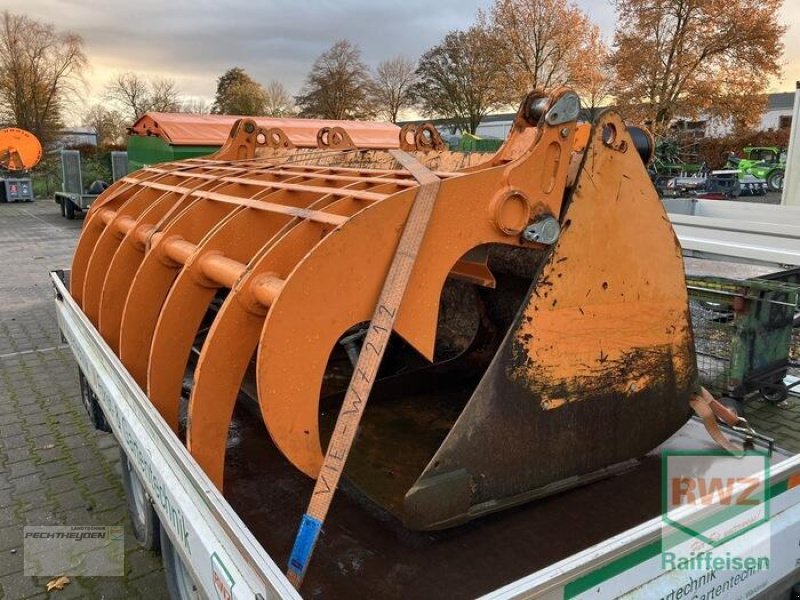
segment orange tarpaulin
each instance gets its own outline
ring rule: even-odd
[[[129,130],[131,134],[157,136],[174,145],[221,146],[228,137],[232,127],[236,120],[244,117],[232,115],[204,115],[181,113],[170,113],[148,112],[136,121]],[[391,123],[289,118],[249,117],[254,119],[258,125],[266,129],[277,128],[282,130],[295,147],[316,148],[318,132],[325,127],[342,127],[359,148],[399,148],[399,127]]]

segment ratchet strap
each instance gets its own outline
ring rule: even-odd
[[[699,394],[694,394],[690,400],[690,406],[702,421],[711,438],[721,447],[725,450],[732,453],[743,453],[743,448],[732,443],[721,430],[718,423],[718,419],[735,430],[753,431],[746,420],[714,398],[705,388],[701,387]]]
[[[382,289],[337,420],[308,508],[302,519],[289,560],[287,577],[297,590],[301,585],[322,526],[332,501],[386,348],[433,210],[441,181],[437,176],[408,154],[400,150],[390,150],[391,155],[420,183]]]

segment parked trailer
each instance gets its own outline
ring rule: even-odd
[[[660,461],[656,452],[621,474],[544,500],[485,518],[450,532],[417,534],[403,530],[381,514],[370,513],[350,494],[342,494],[334,505],[303,592],[314,597],[482,597],[494,599],[527,598],[651,598],[683,596],[688,585],[694,598],[751,597],[757,593],[771,597],[788,597],[788,590],[800,577],[797,567],[800,562],[800,457],[776,451],[770,473],[772,558],[770,571],[754,573],[722,573],[711,575],[661,570]],[[262,427],[257,418],[247,418],[247,410],[233,425],[239,436],[230,445],[233,483],[227,498],[223,497],[183,446],[67,291],[69,271],[52,272],[59,326],[88,385],[84,396],[95,426],[108,427],[120,444],[129,509],[140,539],[152,549],[160,538],[168,585],[173,598],[300,598],[283,573],[299,517],[312,484],[270,451],[264,435],[246,435],[248,427]],[[701,425],[693,419],[670,441],[678,447],[712,448]],[[687,515],[701,514],[701,509],[687,508]],[[237,452],[237,445],[249,444]]]
[[[88,210],[94,201],[106,187],[94,182],[87,191],[84,187],[82,176],[80,150],[61,150],[62,176],[62,191],[54,192],[54,201],[61,206],[61,215],[72,221],[77,213]],[[111,151],[112,183],[127,175],[128,167],[127,151]]]

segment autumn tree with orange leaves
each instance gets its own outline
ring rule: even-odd
[[[612,93],[615,81],[611,50],[604,41],[598,26],[592,25],[585,43],[585,56],[571,68],[571,83],[580,96],[584,107],[594,110],[610,103]]]
[[[739,129],[751,126],[759,119],[766,100],[765,92],[771,77],[779,75],[783,46],[781,39],[787,28],[777,21],[782,0],[616,0],[617,22],[613,62],[616,72],[615,98],[626,114],[638,116],[657,132],[663,132],[676,116],[696,118],[704,115],[731,120]]]
[[[532,89],[549,91],[561,85],[572,85],[579,87],[592,79],[584,65],[591,59],[592,43],[599,41],[599,32],[584,12],[573,3],[562,0],[496,0],[487,13],[479,12],[478,19],[479,26],[490,32],[496,44],[496,62],[503,71],[505,95],[509,102],[516,103],[525,92]],[[599,84],[602,68],[594,70],[595,84]]]

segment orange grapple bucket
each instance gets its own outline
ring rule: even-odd
[[[601,477],[656,447],[686,422],[696,374],[681,251],[637,149],[645,137],[609,110],[592,125],[577,123],[579,104],[573,91],[562,89],[549,96],[533,92],[522,101],[510,137],[494,156],[464,155],[441,150],[429,129],[403,130],[403,146],[441,179],[436,203],[345,475],[367,495],[416,530],[441,528]],[[188,448],[215,484],[223,489],[226,445],[235,404],[244,380],[254,373],[261,414],[274,445],[294,467],[316,478],[339,406],[419,184],[391,155],[346,133],[352,144],[320,151],[270,144],[266,129],[251,120],[239,120],[217,155],[146,168],[118,181],[97,200],[88,215],[72,264],[71,293],[168,423],[185,437]],[[185,416],[181,412],[181,394],[188,378],[191,390]]]

